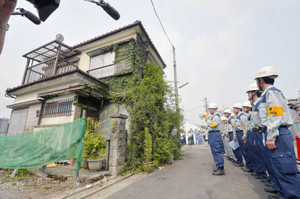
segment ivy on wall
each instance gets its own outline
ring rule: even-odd
[[[149,170],[149,161],[154,168],[167,163],[169,159],[176,158],[180,158],[179,150],[180,148],[179,138],[177,134],[172,133],[174,128],[179,130],[182,117],[179,112],[175,112],[175,100],[171,88],[164,79],[163,72],[159,67],[153,63],[147,63],[148,52],[147,47],[143,41],[143,37],[139,34],[136,39],[132,39],[119,45],[114,45],[113,49],[115,52],[115,65],[123,61],[131,63],[131,70],[124,70],[112,76],[101,80],[109,85],[110,101],[115,104],[120,105],[125,105],[130,115],[130,129],[128,149],[128,163],[127,170]],[[151,137],[151,143],[149,143],[149,137]],[[147,136],[147,142],[144,141]],[[147,163],[147,169],[144,163]]]

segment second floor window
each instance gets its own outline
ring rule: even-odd
[[[101,78],[109,76],[114,75],[114,66],[115,52],[110,52],[106,53],[94,56],[90,58],[90,65],[89,74],[97,78]]]
[[[112,65],[114,61],[115,57],[115,52],[109,52],[107,53],[91,57],[90,60],[90,70],[93,69],[94,69],[105,66]]]

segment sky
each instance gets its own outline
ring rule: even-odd
[[[179,90],[180,104],[187,122],[194,124],[199,124],[199,115],[204,113],[204,98],[219,105],[220,109],[231,108],[234,103],[238,102],[242,103],[247,100],[246,90],[250,84],[254,82],[254,76],[261,67],[271,65],[278,71],[279,76],[274,85],[281,90],[287,98],[294,98],[299,96],[300,54],[300,29],[299,0],[247,0],[167,0],[161,1],[153,0],[157,11],[168,35],[176,50],[177,73],[179,86],[187,82],[190,83]],[[4,97],[6,89],[20,85],[25,68],[26,60],[22,55],[55,39],[56,34],[60,33],[65,37],[64,43],[71,46],[119,28],[132,23],[137,20],[141,20],[152,41],[156,47],[167,65],[165,70],[166,80],[173,84],[173,59],[172,48],[162,30],[153,10],[150,0],[133,0],[127,1],[105,0],[119,11],[121,18],[116,22],[100,8],[95,5],[82,0],[62,0],[58,9],[44,22],[38,26],[21,16],[12,16],[9,22],[11,28],[7,33],[5,44],[0,60],[0,117],[10,118],[10,110],[5,107],[13,103],[13,99]],[[19,0],[17,7],[21,7],[36,14],[35,8],[27,1]]]

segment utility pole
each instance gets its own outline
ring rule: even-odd
[[[208,113],[208,109],[207,98],[206,97],[204,98],[205,102],[205,107],[206,113]]]
[[[175,95],[176,111],[179,112],[179,105],[178,92],[177,77],[176,63],[175,54],[175,48],[172,44],[173,52],[173,58],[174,74],[174,79]]]

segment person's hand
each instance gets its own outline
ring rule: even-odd
[[[254,147],[256,147],[256,143],[255,140],[253,141]]]
[[[233,137],[233,141],[236,141],[236,137]]]
[[[245,144],[247,141],[247,137],[244,137],[243,135],[242,139],[244,142]]]
[[[268,149],[271,150],[275,150],[277,148],[275,144],[275,140],[267,140],[266,143]]]
[[[0,0],[0,21],[4,23],[8,23],[7,22],[11,14],[14,10],[16,6],[17,2],[17,0]]]

